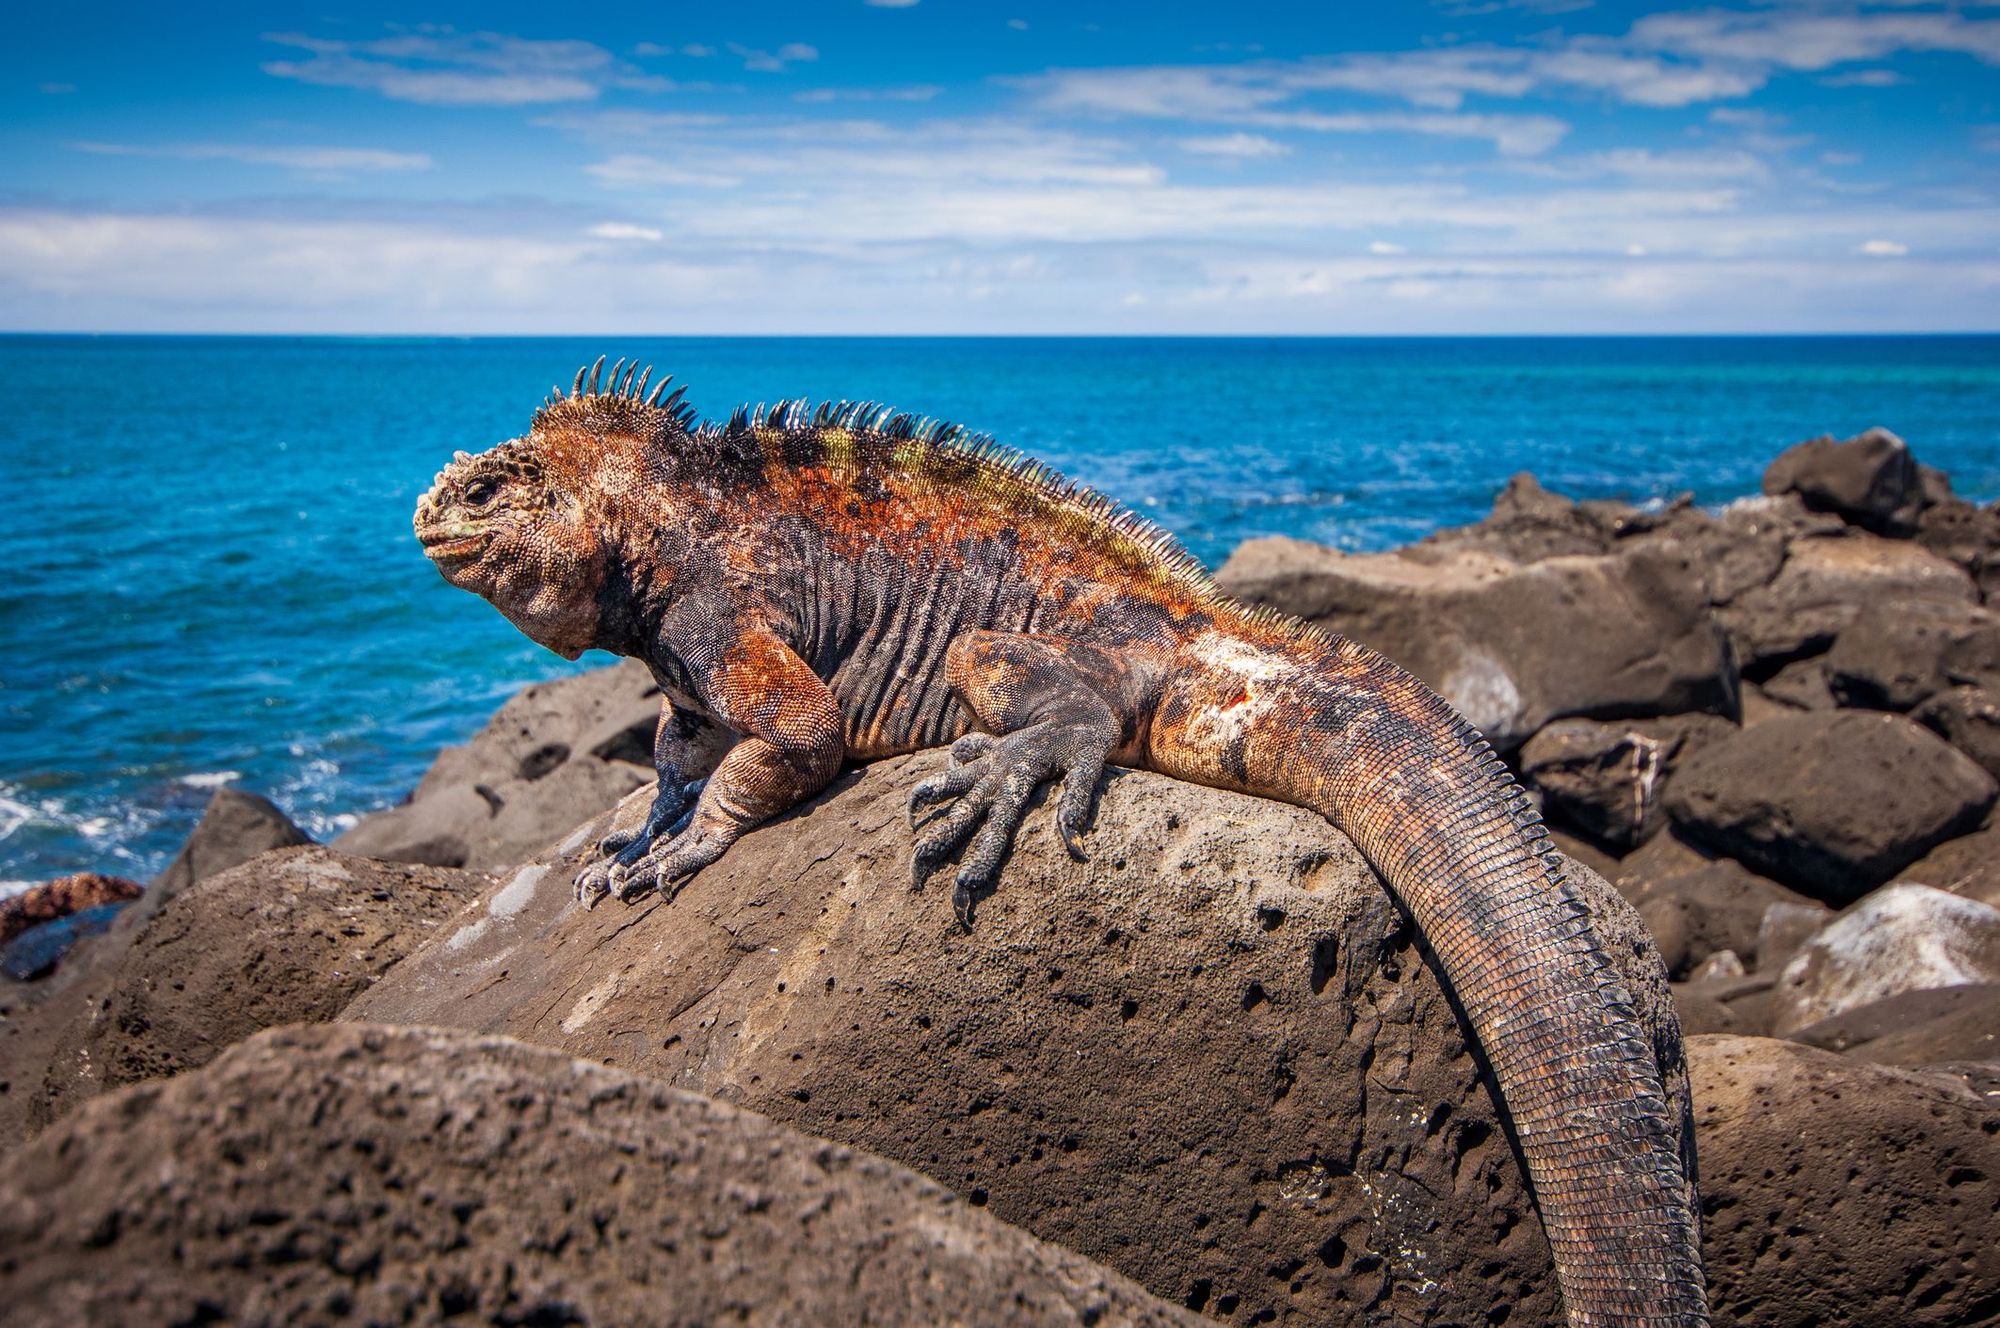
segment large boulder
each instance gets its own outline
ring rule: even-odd
[[[1975,827],[2000,791],[1994,778],[1920,726],[1892,713],[1810,712],[1765,722],[1698,752],[1680,767],[1666,796],[1668,812],[1688,837],[1712,851],[1736,858],[1756,871],[1828,902],[1845,903],[1874,888],[1942,841]]]
[[[202,1071],[100,1101],[13,1156],[0,1179],[0,1324],[436,1322],[507,1324],[875,1324],[1194,1325],[1196,1316],[1156,1301],[1127,1280],[972,1210],[939,1185],[887,1162],[640,1077],[506,1041],[428,1029],[288,1028],[253,1038]]]
[[[1880,1063],[1916,1066],[1982,1061],[2000,1066],[2000,983],[1980,983],[1942,987],[1929,987],[1899,993],[1847,1010],[1787,1033],[1792,1040]]]
[[[1511,750],[1552,719],[1571,716],[1615,718],[1707,711],[1735,713],[1737,677],[1700,576],[1683,547],[1666,541],[1614,555],[1550,557],[1525,565],[1480,549],[1445,549],[1431,562],[1403,553],[1351,555],[1297,540],[1270,538],[1244,542],[1217,574],[1223,588],[1239,598],[1301,616],[1373,646],[1439,690],[1501,750]]]
[[[1556,721],[1541,730],[1520,749],[1519,769],[1552,821],[1569,826],[1619,851],[1629,851],[1664,825],[1663,792],[1673,766],[1702,746],[1737,732],[1735,725],[1717,715],[1691,714],[1651,720],[1600,721],[1573,719]]]
[[[269,851],[314,842],[275,804],[261,795],[245,790],[226,788],[216,790],[197,825],[166,868],[150,882],[145,911],[157,911],[174,894],[201,879],[218,874]]]
[[[1908,711],[1954,685],[2000,688],[2000,612],[1966,605],[1917,601],[1906,604],[1884,604],[1861,616],[1841,633],[1825,660],[1825,672],[1832,694],[1844,705]]]
[[[2000,908],[1920,884],[1890,885],[1868,896],[1806,941],[1786,964],[1774,991],[1771,1024],[1773,1032],[1786,1033],[1903,992],[2000,981]]]
[[[1759,668],[1758,677],[1786,660],[1825,651],[1846,627],[1888,605],[1920,602],[1950,606],[1973,606],[1978,600],[1973,582],[1961,568],[1911,542],[1851,533],[1835,538],[1800,538],[1790,541],[1782,567],[1769,582],[1744,591],[1718,611],[1744,669]]]
[[[1972,833],[1945,841],[1898,874],[1896,881],[1927,885],[2000,907],[2000,825],[1989,825]]]
[[[1934,694],[1913,712],[1913,718],[1932,730],[1991,774],[2000,777],[2000,685],[1952,687]]]
[[[526,688],[511,698],[467,744],[443,750],[406,803],[368,816],[333,842],[344,852],[373,858],[494,871],[517,865],[580,822],[606,811],[631,791],[653,781],[652,748],[662,705],[661,692],[644,666],[630,659],[617,665]],[[689,714],[677,720],[720,745],[728,739],[707,722]]]
[[[1833,512],[1848,521],[1885,533],[1911,534],[1924,504],[1923,487],[1915,461],[1903,439],[1879,426],[1842,442],[1825,435],[1800,443],[1780,454],[1765,471],[1762,487],[1766,494],[1796,493],[1813,509]]]
[[[491,879],[474,873],[349,858],[317,845],[275,851],[184,888],[149,911],[136,904],[55,976],[53,993],[8,1022],[6,1093],[0,1093],[0,1147],[8,1146],[106,1088],[198,1067],[247,1034],[275,1025],[330,1018],[444,921],[460,911]]]
[[[602,825],[579,828],[560,860],[525,867],[354,1002],[346,1017],[500,1032],[721,1098],[922,1170],[1005,1219],[1134,1277],[1162,1297],[1240,1322],[1356,1323],[1380,1315],[1448,1322],[1551,1322],[1561,1317],[1546,1246],[1496,1107],[1446,993],[1373,872],[1340,833],[1302,809],[1126,771],[1110,778],[1081,864],[1064,852],[1043,809],[1030,814],[1000,883],[962,931],[942,890],[910,891],[909,790],[943,760],[932,752],[870,765],[815,801],[747,836],[667,904],[576,906],[568,879]],[[1632,913],[1599,879],[1577,870],[1615,963],[1625,966],[1677,1094],[1678,1069],[1664,976]],[[620,815],[643,814],[642,793]]]
[[[1994,1214],[2000,1210],[2000,1096],[1976,1091],[1957,1076],[1869,1064],[1799,1044],[1760,1038],[1699,1036],[1689,1038],[1704,1211],[1704,1246],[1714,1322],[1738,1328],[1788,1328],[1835,1323],[1854,1328],[1951,1328],[1992,1323],[2000,1306],[2000,1242],[1994,1239]]]

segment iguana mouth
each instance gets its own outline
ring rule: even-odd
[[[438,563],[454,563],[467,561],[481,551],[491,538],[490,534],[480,533],[467,535],[449,531],[422,534],[419,538],[427,557]]]

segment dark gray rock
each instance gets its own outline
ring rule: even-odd
[[[1884,605],[1922,602],[1966,606],[1977,603],[1977,590],[1963,569],[1911,542],[1849,532],[1838,537],[1795,538],[1788,544],[1783,565],[1769,582],[1745,591],[1718,611],[1742,666],[1760,678],[1786,661],[1826,651],[1842,631],[1863,616],[1879,611]]]
[[[1201,1321],[1080,1257],[1001,1224],[911,1171],[688,1092],[502,1039],[428,1030],[338,1026],[283,1029],[248,1040],[205,1069],[96,1102],[12,1157],[0,1180],[0,1324],[370,1324],[455,1322],[526,1325],[880,1324],[1189,1325]]]
[[[213,795],[199,823],[165,870],[150,883],[143,907],[155,911],[174,894],[201,879],[221,873],[268,851],[314,842],[266,797],[245,790],[222,788]]]
[[[1883,1064],[1917,1066],[1976,1061],[2000,1062],[2000,982],[1911,990],[1860,1006],[1789,1032],[1791,1040]]]
[[[1661,798],[1675,763],[1701,746],[1737,731],[1735,725],[1720,716],[1696,714],[1649,720],[1599,721],[1573,719],[1556,721],[1541,730],[1520,749],[1519,768],[1529,786],[1540,795],[1544,812],[1555,822],[1570,826],[1618,851],[1628,851],[1651,836],[1666,820]]]
[[[1901,871],[1895,879],[1899,882],[1921,883],[2000,907],[2000,825],[1988,825],[1966,835],[1947,840]]]
[[[1957,1075],[1896,1069],[1789,1042],[1762,1038],[1690,1036],[1703,1199],[1703,1241],[1714,1323],[1739,1328],[1794,1328],[1811,1323],[1856,1328],[1946,1328],[1991,1322],[2000,1303],[2000,1243],[1993,1239],[1994,1214],[2000,1210],[2000,1097],[1984,1097]]]
[[[333,842],[343,852],[377,859],[496,871],[519,863],[653,779],[651,752],[663,698],[645,666],[627,659],[618,665],[527,688],[509,700],[470,742],[441,752],[407,803],[368,816]],[[684,722],[720,745],[728,738],[706,722],[689,717]]]
[[[1914,718],[1990,773],[2000,778],[2000,686],[1951,687],[1934,694],[1913,713]]]
[[[18,981],[35,981],[54,971],[63,958],[79,941],[103,934],[126,905],[119,903],[106,903],[88,907],[34,927],[0,947],[0,973]]]
[[[1890,431],[1877,427],[1842,442],[1827,435],[1800,443],[1780,454],[1766,470],[1762,485],[1766,494],[1796,493],[1811,508],[1835,513],[1850,522],[1882,533],[1907,534],[1913,531],[1925,497],[1918,468],[1905,442]]]
[[[714,1095],[925,1171],[1026,1229],[1129,1274],[1165,1298],[1250,1322],[1267,1313],[1315,1323],[1356,1322],[1375,1314],[1441,1322],[1553,1322],[1561,1317],[1544,1243],[1511,1149],[1451,1004],[1373,872],[1335,829],[1301,809],[1134,772],[1110,778],[1081,864],[1064,852],[1042,809],[1030,814],[996,891],[962,932],[939,890],[909,891],[908,790],[943,759],[940,753],[870,764],[797,812],[748,835],[669,903],[581,910],[569,897],[573,855],[499,889],[355,1001],[346,1017],[496,1031]],[[1600,880],[1574,868],[1613,954],[1669,1049],[1665,979],[1635,917]]]
[[[1668,812],[1688,838],[1714,853],[1735,858],[1764,875],[1828,902],[1845,903],[1871,890],[1938,844],[1977,825],[1999,792],[1992,777],[1927,730],[1898,715],[1843,711],[1806,713],[1768,721],[1698,752],[1679,769],[1667,794]]]
[[[1882,604],[1844,628],[1825,660],[1825,675],[1832,694],[1842,705],[1908,711],[1950,687],[1964,685],[2000,689],[2000,613],[1975,606],[1921,602]]]
[[[1787,963],[1774,990],[1771,1024],[1773,1032],[1787,1033],[1901,993],[1981,983],[2000,983],[2000,908],[1920,884],[1893,884],[1869,895],[1805,941]]]
[[[1665,541],[1608,556],[1554,556],[1523,565],[1484,550],[1444,548],[1428,563],[1403,554],[1349,555],[1302,541],[1260,538],[1241,545],[1217,575],[1222,587],[1237,597],[1305,617],[1377,648],[1439,690],[1499,748],[1510,751],[1554,718],[1615,718],[1706,711],[1733,714],[1737,703],[1736,673],[1688,551]]]

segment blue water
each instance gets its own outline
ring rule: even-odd
[[[982,428],[1145,510],[1214,565],[1242,538],[1280,532],[1358,549],[1384,548],[1481,515],[1509,474],[1526,468],[1568,495],[1646,499],[1688,490],[1706,504],[1753,492],[1768,458],[1800,437],[1887,424],[1973,496],[2000,495],[2000,337],[1890,338],[1379,340],[934,340],[708,339],[595,341],[0,337],[0,493],[0,882],[91,868],[144,876],[164,865],[215,786],[231,782],[267,793],[322,837],[408,791],[440,744],[464,739],[514,687],[572,668],[528,643],[481,601],[444,586],[420,555],[407,525],[413,500],[454,448],[477,450],[520,431],[543,393],[601,350],[641,357],[678,373],[706,414],[781,395],[869,397]]]

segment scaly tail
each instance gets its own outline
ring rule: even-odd
[[[1195,681],[1174,688],[1155,721],[1152,761],[1158,768],[1293,801],[1320,811],[1346,832],[1382,874],[1438,959],[1499,1084],[1534,1189],[1572,1327],[1687,1328],[1707,1323],[1693,1188],[1676,1141],[1681,1109],[1667,1098],[1650,1035],[1594,930],[1588,908],[1568,884],[1532,805],[1476,730],[1413,676],[1357,642],[1302,632],[1289,641],[1196,645]]]

